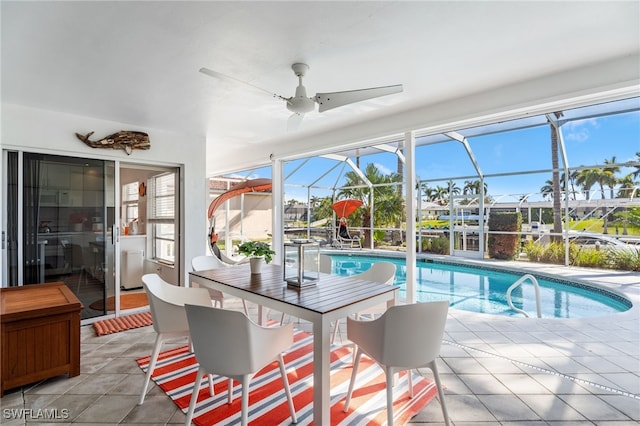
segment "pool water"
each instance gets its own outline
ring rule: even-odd
[[[474,312],[508,316],[524,316],[510,309],[506,297],[507,289],[524,274],[516,274],[494,270],[417,260],[417,301],[449,300],[451,308]],[[630,303],[619,296],[594,287],[590,289],[582,283],[571,283],[536,277],[540,288],[542,318],[583,318],[609,315],[625,311],[631,307]],[[396,264],[396,274],[394,285],[400,286],[400,298],[406,298],[406,264],[404,258],[385,258],[369,256],[345,255],[332,255],[333,265],[333,273],[340,275],[354,275],[369,269],[372,263],[386,261]],[[532,317],[536,316],[535,288],[528,280],[512,291],[512,301],[514,306],[525,311]]]

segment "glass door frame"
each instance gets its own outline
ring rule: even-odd
[[[120,277],[119,246],[119,207],[119,194],[117,190],[119,183],[119,161],[107,160],[97,157],[81,157],[42,152],[38,150],[28,151],[9,149],[3,149],[1,158],[2,162],[2,186],[0,190],[3,202],[2,221],[2,240],[1,244],[2,254],[0,259],[2,286],[15,286],[32,285],[24,283],[26,278],[24,273],[25,263],[24,219],[25,209],[24,186],[25,154],[42,155],[41,164],[50,158],[69,159],[69,163],[80,162],[84,159],[102,165],[95,181],[101,187],[96,187],[93,195],[97,197],[98,205],[88,205],[85,200],[88,193],[83,182],[82,193],[83,200],[76,207],[87,210],[92,208],[102,216],[102,236],[104,240],[103,257],[92,257],[91,260],[96,263],[91,265],[94,273],[103,274],[103,300],[112,295],[115,297],[115,311],[107,311],[107,306],[104,306],[103,314],[83,319],[82,324],[90,323],[100,319],[120,315],[119,296]],[[43,238],[56,241],[56,247],[62,238],[71,241],[70,237],[63,237],[58,233],[41,234],[38,227],[38,239]],[[17,186],[17,205],[9,206],[9,191],[15,191],[9,184]],[[9,241],[9,225],[16,227],[15,241]],[[41,253],[38,257],[38,268],[45,265],[46,259]],[[92,227],[93,223],[89,223],[84,229],[86,234],[95,233]],[[109,218],[107,213],[109,208],[113,208],[113,224],[107,222]],[[12,220],[16,224],[9,224],[9,210],[17,216]],[[87,259],[83,264],[78,283],[84,271],[85,265],[91,262]],[[46,277],[38,275],[37,282],[47,282]],[[17,167],[8,167],[9,161],[17,161]],[[15,252],[10,253],[9,244],[14,244]],[[39,220],[41,212],[41,203],[37,204]],[[93,252],[99,253],[99,246],[93,245]],[[9,173],[18,175],[9,179]],[[60,209],[62,204],[58,203],[55,208]],[[10,269],[14,267],[18,270],[12,273]],[[39,188],[42,182],[38,182]]]

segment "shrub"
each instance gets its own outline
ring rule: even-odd
[[[440,237],[431,240],[430,246],[428,251],[436,254],[449,255],[449,239]]]
[[[488,238],[488,250],[490,258],[501,259],[512,259],[516,257],[518,252],[520,236],[517,234],[490,234]],[[488,221],[489,231],[506,232],[517,232],[521,231],[522,217],[520,212],[501,212],[491,214]]]
[[[615,269],[625,270],[636,271],[640,272],[640,251],[630,250],[607,250],[606,253],[606,261],[611,267],[615,267]]]
[[[373,236],[375,245],[379,245],[382,241],[383,242],[386,235],[386,232],[383,230],[374,230],[374,234]]]

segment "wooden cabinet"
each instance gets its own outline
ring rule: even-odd
[[[74,377],[80,374],[80,312],[83,306],[69,288],[63,283],[36,284],[19,287],[0,288],[1,361],[0,380],[0,398],[9,389],[64,374]]]

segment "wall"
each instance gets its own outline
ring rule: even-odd
[[[189,263],[191,258],[206,253],[202,244],[207,227],[206,218],[207,199],[205,154],[206,149],[205,137],[167,132],[162,130],[142,128],[128,124],[114,122],[3,103],[0,117],[2,125],[0,144],[1,149],[18,149],[36,152],[127,162],[127,164],[157,165],[172,167],[181,167],[182,181],[181,195],[182,239],[182,246],[181,258],[187,261],[182,263],[179,273],[183,278],[182,283],[186,283],[190,268]],[[120,130],[136,130],[148,132],[152,147],[148,150],[134,150],[130,156],[124,150],[94,149],[89,147],[75,137],[75,133],[85,134],[91,131],[95,132],[91,139],[96,140]],[[0,211],[0,219],[4,222],[5,208]],[[4,172],[0,169],[0,185],[2,181]]]

